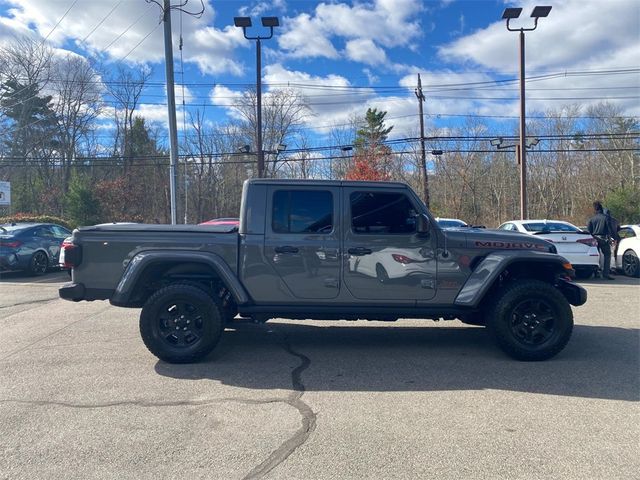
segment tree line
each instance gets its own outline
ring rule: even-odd
[[[162,129],[138,114],[145,91],[149,86],[152,72],[147,68],[117,67],[108,71],[77,55],[59,56],[44,43],[20,38],[0,49],[0,179],[12,182],[12,211],[61,216],[76,225],[115,221],[170,222],[169,157]],[[528,152],[529,217],[563,219],[584,225],[593,200],[602,200],[622,222],[640,222],[638,119],[624,116],[618,107],[604,102],[593,106],[570,105],[544,112],[528,121],[528,134],[542,141]],[[306,124],[315,115],[306,98],[295,89],[272,90],[263,97],[263,137],[266,177],[312,179],[400,180],[408,183],[425,198],[418,132],[401,141],[392,137],[394,126],[383,111],[371,108],[328,130],[322,141],[330,146],[314,145]],[[491,132],[500,127],[503,136],[517,137],[516,121],[496,125],[471,118],[450,128],[430,130],[426,135],[427,150],[442,154],[427,157],[431,209],[436,216],[461,218],[469,223],[494,226],[519,216],[519,170],[513,150],[497,150],[490,145]],[[256,148],[256,91],[248,88],[234,104],[233,119],[213,125],[201,108],[187,111],[179,143],[178,188],[179,218],[191,224],[213,218],[238,216],[242,182],[257,175]]]

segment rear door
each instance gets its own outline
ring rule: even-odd
[[[267,224],[265,229],[264,250],[265,261],[271,265],[281,280],[281,289],[282,297],[273,301],[291,300],[328,299],[337,297],[340,290],[340,229],[335,220],[339,218],[340,198],[340,191],[338,187],[316,186],[306,186],[302,189],[280,185],[269,186],[267,194]]]

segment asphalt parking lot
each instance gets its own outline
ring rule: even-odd
[[[620,277],[615,281],[588,280],[589,300],[586,306],[574,309],[576,325],[570,344],[558,357],[540,364],[511,361],[494,346],[483,330],[456,322],[300,322],[276,321],[261,325],[240,323],[227,331],[218,349],[202,364],[176,366],[157,361],[140,341],[137,323],[139,311],[111,307],[107,302],[71,303],[57,299],[57,287],[68,279],[62,271],[35,279],[17,274],[2,274],[0,284],[0,479],[119,478],[144,479],[201,478],[205,479],[484,478],[529,479],[572,478],[609,479],[636,478],[640,469],[640,335],[640,285],[637,280]]]

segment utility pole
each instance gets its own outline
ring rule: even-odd
[[[424,200],[425,205],[429,208],[430,199],[428,181],[428,174],[426,160],[425,138],[424,131],[424,126],[423,103],[425,99],[422,89],[421,78],[419,73],[418,75],[418,85],[415,91],[416,96],[419,102],[420,131],[421,149],[421,166],[423,182]]]
[[[176,193],[177,175],[178,142],[177,133],[176,110],[175,98],[172,39],[171,20],[171,9],[170,0],[164,0],[163,12],[165,56],[166,78],[169,130],[170,152],[170,192],[171,214],[171,224],[175,225],[177,222],[177,213],[176,209],[177,201]]]

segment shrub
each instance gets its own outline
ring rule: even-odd
[[[71,230],[75,227],[71,223],[61,218],[53,216],[19,212],[5,217],[0,217],[0,224],[11,223],[55,223]]]

